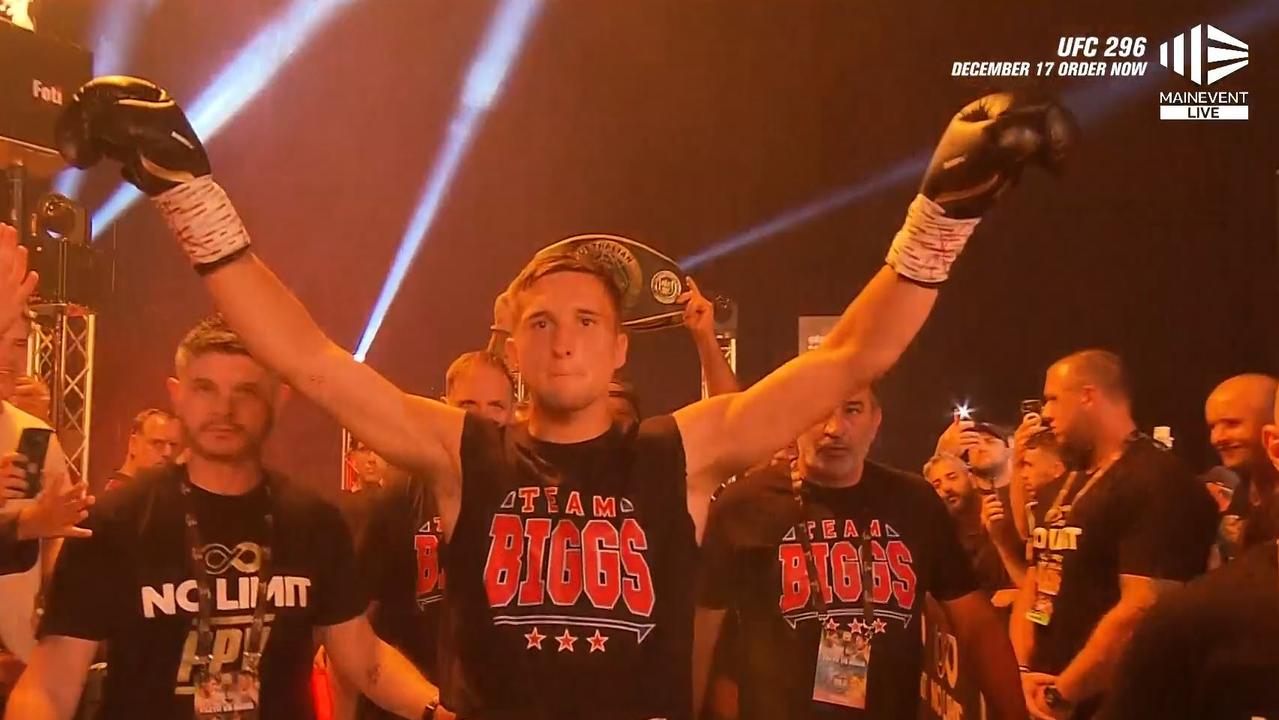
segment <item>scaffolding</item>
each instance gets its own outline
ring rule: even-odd
[[[51,400],[51,425],[55,430],[66,457],[71,479],[78,482],[89,478],[96,314],[84,306],[67,303],[51,303],[30,306],[34,314],[28,346],[28,374],[40,379],[49,387]]]

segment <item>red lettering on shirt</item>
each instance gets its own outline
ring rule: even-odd
[[[618,529],[605,520],[591,520],[582,531],[582,543],[584,551],[584,571],[585,589],[587,597],[596,608],[607,609],[615,607],[621,593],[620,574],[620,541]]]
[[[517,491],[522,500],[521,512],[526,513],[532,513],[535,508],[533,500],[540,494],[540,488],[536,487],[522,487]]]
[[[545,589],[543,580],[546,546],[551,530],[551,520],[547,518],[529,518],[525,523],[525,535],[528,541],[526,554],[528,558],[528,567],[527,578],[521,585],[519,593],[519,605],[524,606],[535,606],[544,603]]]
[[[833,567],[833,589],[835,597],[845,603],[854,603],[860,598],[861,590],[861,580],[860,565],[855,547],[848,541],[840,541],[833,545],[831,551],[831,560]]]
[[[913,568],[913,557],[910,549],[902,540],[894,539],[884,544],[877,540],[866,539],[866,552],[871,563],[869,575],[871,600],[876,605],[887,605],[891,602],[902,609],[913,609],[917,594],[917,577]],[[856,543],[847,539],[834,542],[817,541],[811,544],[814,565],[818,568],[818,584],[828,604],[852,606],[862,601],[864,588],[863,573]],[[812,605],[808,565],[801,543],[790,542],[779,545],[778,559],[780,574],[779,608],[783,614],[803,611]],[[844,529],[846,537],[854,537],[851,520],[834,525]],[[867,530],[879,530],[882,526],[877,519],[867,525]],[[821,529],[825,535],[830,521],[822,521]]]
[[[910,550],[901,540],[893,540],[887,544],[887,563],[894,577],[892,584],[893,597],[901,608],[913,608],[916,592],[916,576],[913,570],[913,558]]]
[[[593,496],[593,516],[597,518],[611,518],[616,517],[616,498],[610,497]]]
[[[551,549],[548,566],[547,590],[552,603],[566,607],[575,604],[582,591],[582,556],[580,531],[570,520],[562,519],[557,524],[551,538]]]
[[[779,547],[779,560],[781,568],[781,580],[782,590],[779,602],[780,610],[784,613],[802,609],[807,606],[810,592],[803,551],[799,544],[784,544]]]
[[[517,599],[520,606],[552,605],[567,607],[577,604],[584,594],[596,609],[614,609],[621,600],[633,615],[650,616],[656,600],[646,554],[648,547],[646,532],[634,518],[623,518],[619,525],[616,520],[594,519],[580,527],[571,519],[525,518],[512,514],[498,514],[493,519],[489,553],[485,568],[486,591],[491,607],[505,607]],[[565,507],[573,502],[571,495]]]
[[[882,545],[877,541],[871,541],[870,546],[872,561],[872,601],[877,604],[886,604],[892,595],[891,578],[885,551]]]
[[[581,501],[580,493],[575,490],[570,492],[564,512],[564,514],[569,514],[576,515],[580,517],[584,515],[583,507]]]
[[[621,526],[621,564],[627,574],[622,583],[623,589],[622,595],[625,603],[632,613],[646,617],[651,615],[655,601],[651,575],[644,553],[648,548],[646,533],[637,521],[632,518],[625,518]]]
[[[521,520],[518,516],[505,514],[494,515],[490,533],[491,539],[489,552],[485,567],[485,584],[490,606],[503,606],[509,604],[515,596],[520,577],[521,561],[524,546],[523,542]]]
[[[439,569],[439,537],[434,535],[418,534],[414,536],[417,564],[416,597],[429,596],[442,586],[442,579]]]

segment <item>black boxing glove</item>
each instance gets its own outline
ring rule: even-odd
[[[1026,165],[1034,162],[1054,172],[1059,171],[1076,134],[1076,127],[1072,116],[1063,106],[1051,101],[1031,102],[1009,93],[998,93],[985,96],[971,103],[957,114],[943,133],[921,184],[920,193],[940,205],[947,217],[962,219],[979,218],[1008,187],[1015,183]]]
[[[983,214],[1011,184],[1015,184],[1026,165],[1033,162],[1055,172],[1059,171],[1076,134],[1074,119],[1063,106],[1049,101],[1028,102],[1006,92],[983,97],[960,110],[945,130],[922,181],[920,191],[908,209],[907,218],[888,252],[885,262],[904,278],[926,286],[938,286],[947,279],[951,268]]]
[[[208,155],[180,107],[166,91],[145,80],[120,75],[93,79],[77,90],[57,121],[56,136],[60,153],[72,165],[86,169],[105,157],[121,162],[123,178],[150,196],[197,269],[206,272],[250,247],[250,238],[225,191],[212,180]]]
[[[206,152],[182,110],[167,92],[147,80],[123,76],[107,76],[94,79],[79,88],[59,117],[56,127],[56,140],[60,153],[71,165],[87,169],[105,156],[122,163],[122,176],[149,196],[156,196],[185,182],[210,174],[210,164]]]

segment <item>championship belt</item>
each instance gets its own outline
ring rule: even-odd
[[[622,303],[621,313],[622,327],[636,331],[657,330],[681,325],[684,307],[677,300],[686,290],[683,280],[684,273],[672,259],[642,243],[621,236],[604,234],[585,234],[568,238],[548,246],[537,253],[537,257],[554,254],[580,254],[602,264],[609,270],[620,292]]]

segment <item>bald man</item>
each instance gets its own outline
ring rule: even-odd
[[[1235,561],[1161,598],[1135,632],[1116,675],[1114,689],[1102,714],[1108,720],[1127,720],[1131,718],[1158,718],[1165,720],[1279,718],[1279,621],[1279,498],[1275,485],[1256,493],[1259,501],[1253,524],[1259,542],[1244,551]],[[1273,415],[1262,435],[1271,468],[1279,468],[1279,418]],[[1253,391],[1264,382],[1248,380]]]
[[[1223,381],[1212,391],[1205,404],[1205,418],[1210,434],[1210,442],[1219,455],[1222,465],[1235,472],[1241,479],[1231,499],[1217,498],[1222,515],[1220,534],[1223,542],[1219,543],[1225,558],[1233,557],[1242,539],[1246,543],[1255,539],[1247,535],[1246,520],[1252,507],[1275,487],[1279,473],[1269,460],[1263,438],[1263,428],[1272,421],[1275,410],[1276,378],[1262,374],[1241,374]]]
[[[1058,360],[1046,372],[1042,421],[1052,431],[1073,469],[1045,512],[1043,525],[1031,530],[1033,561],[1014,608],[1012,630],[1019,661],[1028,667],[1021,680],[1031,714],[1046,718],[1089,718],[1095,713],[1133,628],[1161,593],[1203,573],[1216,531],[1217,511],[1206,490],[1180,461],[1138,432],[1132,414],[1131,394],[1121,358],[1104,350],[1084,350]]]

